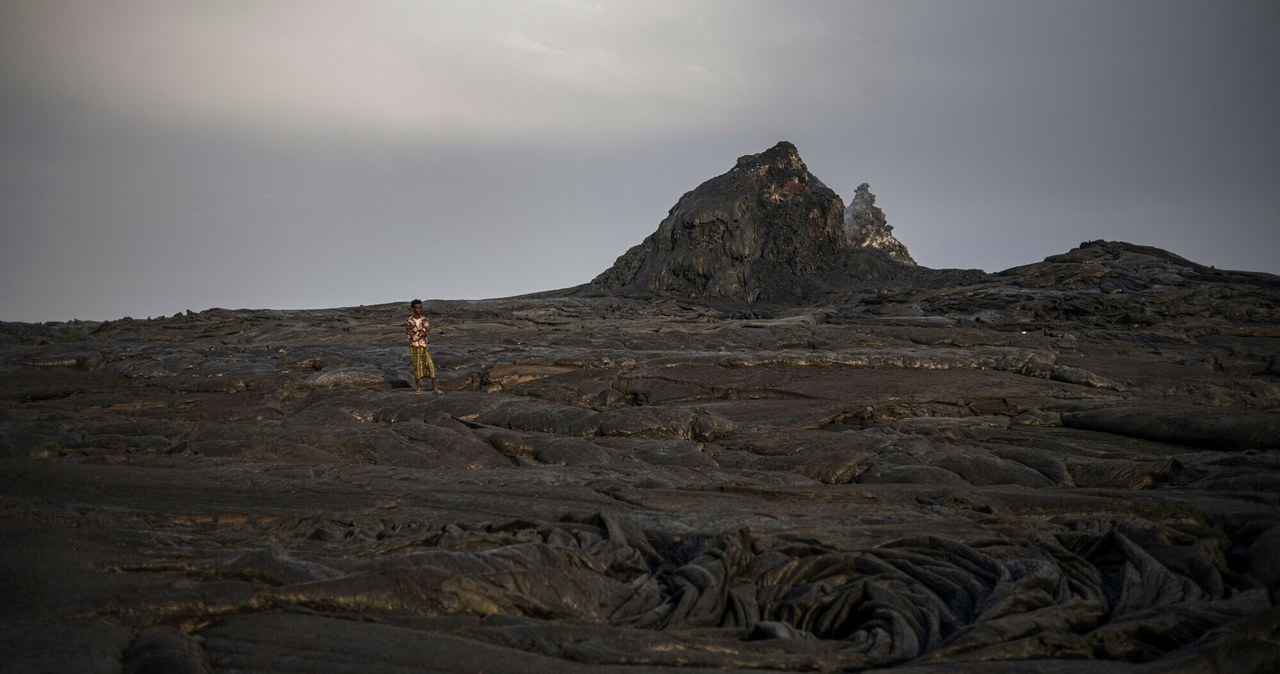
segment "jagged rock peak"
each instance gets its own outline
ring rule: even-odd
[[[876,197],[871,191],[868,183],[863,183],[857,187],[854,197],[845,210],[844,222],[846,236],[852,246],[877,249],[885,253],[892,259],[910,265],[916,264],[905,246],[893,236],[892,230],[883,211],[875,205]]]
[[[771,148],[763,152],[745,155],[739,157],[733,170],[758,168],[772,166],[790,168],[794,170],[808,171],[800,157],[797,148],[793,143],[784,140],[779,142]]]
[[[823,278],[840,266],[839,257],[849,249],[843,222],[844,207],[840,197],[809,172],[793,143],[783,141],[761,153],[742,156],[728,172],[707,181],[682,196],[653,234],[618,258],[614,265],[592,281],[595,286],[628,292],[678,295],[688,297],[753,302],[759,299],[780,300],[814,294]]]

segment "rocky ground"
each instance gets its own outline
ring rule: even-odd
[[[309,311],[209,311],[148,320],[0,326],[0,597],[0,659],[6,672],[320,672],[769,670],[1270,672],[1280,658],[1280,278],[1206,269],[1156,249],[1101,242],[959,287],[868,289],[805,308],[716,306],[673,299],[623,297],[593,288],[502,300],[426,302],[445,395],[412,394],[400,305]]]

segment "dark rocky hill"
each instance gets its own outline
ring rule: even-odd
[[[10,672],[437,672],[840,671],[961,672],[1276,672],[1280,654],[1280,277],[1212,269],[1155,248],[1103,240],[998,274],[927,270],[848,243],[840,199],[808,173],[790,145],[780,144],[684,196],[660,229],[589,287],[484,301],[427,301],[444,395],[412,394],[402,303],[323,310],[204,310],[159,319],[0,325],[0,671]]]
[[[853,219],[847,219],[842,199],[808,170],[793,144],[783,141],[761,153],[741,157],[730,171],[707,181],[682,196],[653,234],[618,258],[614,265],[594,279],[593,286],[631,295],[679,297],[746,304],[795,305],[823,301],[851,289],[888,284],[925,286],[959,281],[965,272],[943,272],[915,267],[907,251],[892,235],[869,190],[860,189],[853,202]]]
[[[1118,330],[1141,329],[1175,332],[1192,332],[1264,323],[1276,317],[1280,277],[1265,273],[1216,270],[1154,247],[1102,240],[1086,242],[1069,252],[1048,257],[1042,262],[1016,267],[966,283],[942,288],[916,288],[907,286],[884,290],[860,301],[860,306],[879,305],[883,311],[904,315],[957,316],[970,314],[990,324],[1017,327],[1104,327]]]

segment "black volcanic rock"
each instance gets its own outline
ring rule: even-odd
[[[965,286],[876,288],[818,308],[769,307],[748,318],[700,302],[582,293],[426,304],[444,396],[412,394],[402,333],[403,304],[306,311],[209,311],[156,319],[33,325],[0,322],[0,662],[6,672],[164,671],[345,672],[462,671],[526,672],[725,671],[1274,672],[1280,598],[1280,378],[1280,278],[1205,268],[1154,248],[1096,242]]]
[[[1008,315],[1021,315],[1040,325],[1104,327],[1110,329],[1127,329],[1137,326],[1187,332],[1228,329],[1246,322],[1267,322],[1276,316],[1280,277],[1267,273],[1223,270],[1195,263],[1163,249],[1124,242],[1099,240],[1086,242],[1068,252],[1047,257],[1041,262],[1017,267],[993,274],[986,283],[938,296],[925,305],[932,311],[950,311],[962,305],[971,310],[993,310]]]
[[[856,190],[853,200],[849,204],[845,212],[845,226],[846,236],[852,246],[860,248],[872,248],[884,252],[891,258],[902,263],[912,265],[916,264],[905,246],[892,233],[892,226],[887,224],[887,218],[882,209],[875,205],[876,199],[868,183],[862,183]]]
[[[793,144],[784,140],[765,152],[741,157],[729,172],[707,181],[682,196],[653,234],[618,258],[614,265],[595,279],[592,285],[629,294],[662,295],[746,303],[804,304],[859,283],[914,280],[910,269],[896,261],[893,255],[874,247],[853,248],[846,233],[844,206],[839,196],[809,172]]]
[[[1155,247],[1115,241],[1097,240],[1084,242],[1067,253],[1047,257],[1042,264],[1018,267],[1002,272],[1001,276],[1035,277],[1043,280],[1044,275],[1061,277],[1059,285],[1093,285],[1103,292],[1112,293],[1157,287],[1165,287],[1238,284],[1244,287],[1280,289],[1280,277],[1260,272],[1223,270],[1193,262],[1171,252]],[[1022,280],[1019,284],[1026,285],[1028,281]]]

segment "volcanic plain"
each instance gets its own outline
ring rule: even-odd
[[[635,286],[663,278],[652,258],[620,262],[629,272],[573,289],[505,299],[425,302],[443,394],[413,394],[404,330],[409,302],[324,310],[216,310],[96,323],[0,324],[0,669],[10,672],[639,672],[682,668],[720,671],[1071,672],[1267,672],[1280,661],[1280,277],[1212,269],[1155,248],[1099,240],[1041,262],[996,273],[914,271],[842,286],[829,274],[794,304],[764,271],[719,278],[717,289],[756,285],[751,298],[690,296]],[[759,208],[787,208],[787,195],[758,197]]]

